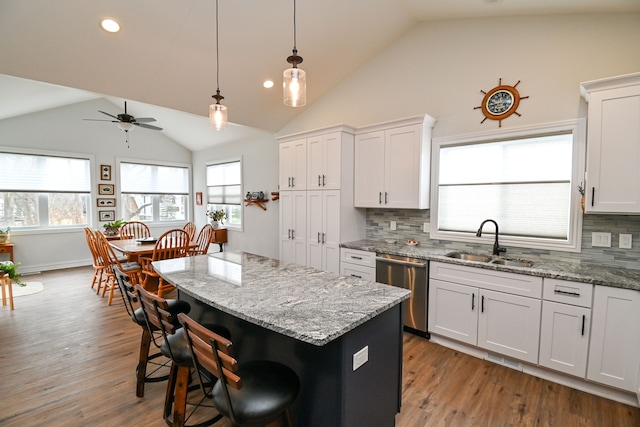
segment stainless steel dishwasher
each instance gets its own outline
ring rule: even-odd
[[[376,281],[382,283],[411,290],[411,297],[403,302],[404,320],[405,329],[416,334],[429,338],[427,325],[428,295],[428,261],[413,258],[384,254],[379,254],[376,258]]]

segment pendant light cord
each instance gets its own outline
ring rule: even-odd
[[[296,43],[297,35],[296,15],[296,0],[293,1],[294,5],[293,11],[294,17],[293,15],[294,31],[294,44],[293,48],[297,53],[297,46],[296,48],[297,41]]]
[[[217,74],[216,78],[217,90],[219,94],[219,69],[220,71],[219,62],[219,28],[218,7],[218,0],[216,0],[216,74]]]

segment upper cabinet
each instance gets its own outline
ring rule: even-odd
[[[346,142],[346,138],[353,138],[349,134],[341,132],[333,132],[328,134],[319,135],[307,138],[307,189],[312,190],[316,189],[333,190],[340,189],[341,183],[341,173],[343,157],[348,161],[353,155],[345,152],[347,150],[352,150],[351,145]]]
[[[377,208],[429,209],[431,130],[436,121],[432,116],[421,115],[399,121],[389,122],[358,129],[355,139],[355,157],[354,170],[355,176],[354,203],[356,207]]]
[[[279,160],[280,164],[279,173],[279,190],[306,190],[306,186],[307,170],[306,166],[307,148],[307,142],[305,138],[301,138],[281,143],[279,146]]]
[[[640,72],[621,76],[581,83],[581,94],[588,103],[587,164],[585,194],[586,199],[585,208],[587,213],[613,213],[640,214]]]

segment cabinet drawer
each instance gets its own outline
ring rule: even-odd
[[[586,283],[574,282],[556,279],[545,278],[543,288],[543,299],[545,300],[552,301],[584,307],[591,308],[592,304],[593,285]]]
[[[341,262],[340,269],[340,274],[353,277],[360,278],[365,280],[374,281],[376,280],[376,271],[375,267],[371,267],[354,264],[345,262]]]
[[[376,260],[376,253],[367,251],[352,249],[345,248],[341,248],[341,262],[345,262],[364,266],[373,267],[375,270]]]
[[[438,279],[449,282],[457,283],[495,291],[535,298],[542,298],[542,278],[534,276],[506,272],[439,262],[430,262],[430,278]]]

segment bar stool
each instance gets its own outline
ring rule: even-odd
[[[208,395],[201,374],[218,379],[210,392],[215,406],[221,414],[231,419],[235,426],[266,425],[279,420],[287,426],[292,426],[290,407],[298,396],[300,387],[299,378],[291,368],[280,363],[266,360],[250,361],[240,366],[233,356],[233,347],[231,341],[200,324],[181,312],[178,317],[187,338],[188,344],[203,392]]]
[[[166,421],[175,427],[182,427],[198,408],[207,406],[202,403],[206,396],[200,398],[199,402],[193,405],[193,409],[187,416],[188,393],[199,389],[199,385],[189,386],[191,372],[194,367],[189,346],[183,328],[175,327],[176,316],[170,312],[166,300],[144,289],[141,285],[137,284],[135,288],[148,323],[162,332],[163,340],[159,345],[155,339],[153,339],[154,344],[159,347],[161,353],[172,360],[168,383],[165,398],[165,402],[163,415]],[[230,338],[231,334],[226,327],[216,324],[206,326],[221,336]],[[204,421],[198,422],[197,426],[202,427],[210,425],[220,420],[223,416],[216,411],[216,415]]]
[[[119,288],[128,315],[131,317],[132,321],[142,328],[142,333],[139,354],[139,360],[136,370],[136,397],[144,397],[144,387],[146,382],[157,382],[167,380],[169,376],[165,371],[164,375],[158,375],[159,372],[170,363],[170,359],[165,358],[160,351],[150,353],[153,334],[160,335],[160,330],[154,327],[149,329],[142,307],[134,308],[138,301],[138,297],[128,274],[120,270],[118,266],[114,266],[113,270],[116,282]],[[174,316],[178,313],[190,313],[191,307],[188,302],[177,299],[167,300],[167,305],[169,310]],[[154,367],[153,371],[147,374],[147,369],[150,364]],[[164,358],[164,362],[159,362],[155,360],[160,357]],[[177,322],[175,326],[179,326]]]

